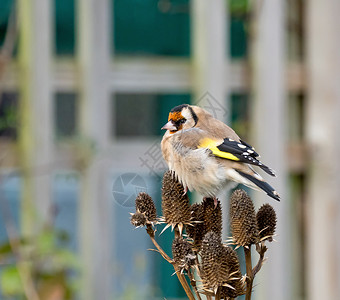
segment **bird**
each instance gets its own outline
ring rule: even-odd
[[[258,167],[268,174],[275,177],[275,172],[259,160],[259,155],[252,146],[241,139],[232,128],[212,116],[209,112],[198,106],[186,104],[181,104],[171,109],[168,117],[168,121],[161,129],[166,130],[161,142],[161,147],[163,156],[170,170],[174,173],[178,180],[184,186],[185,194],[188,190],[196,191],[205,197],[213,198],[216,206],[218,193],[225,188],[231,189],[238,184],[242,184],[253,189],[262,191],[275,200],[280,201],[280,197],[277,191],[263,179],[261,175],[255,171],[254,167]]]

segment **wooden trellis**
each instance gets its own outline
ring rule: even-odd
[[[28,213],[33,199],[42,216],[46,216],[51,199],[51,185],[53,172],[61,167],[73,168],[77,163],[77,148],[55,142],[53,135],[53,97],[56,92],[75,92],[79,94],[80,134],[96,144],[96,150],[82,172],[79,223],[80,249],[85,268],[85,281],[82,299],[109,299],[112,291],[110,284],[113,274],[111,269],[113,222],[108,179],[110,168],[135,170],[141,163],[135,153],[143,153],[155,140],[136,141],[131,153],[131,141],[119,141],[110,136],[110,99],[117,92],[191,93],[195,100],[207,91],[222,103],[232,93],[254,91],[254,142],[268,164],[278,171],[278,177],[273,183],[282,194],[283,201],[276,206],[279,217],[279,242],[273,247],[268,265],[264,268],[265,278],[256,289],[255,295],[260,299],[296,299],[292,283],[298,275],[292,273],[295,256],[281,245],[289,245],[296,237],[290,221],[290,206],[287,176],[290,170],[305,170],[303,144],[289,146],[284,138],[286,125],[289,119],[287,115],[287,94],[308,92],[309,108],[307,118],[308,142],[314,147],[311,154],[312,171],[307,187],[310,222],[307,233],[308,239],[308,288],[310,299],[335,299],[338,294],[340,265],[337,253],[336,232],[332,235],[328,230],[334,222],[339,222],[339,210],[337,200],[339,165],[337,158],[339,128],[338,115],[340,99],[338,88],[340,55],[336,13],[340,9],[339,4],[331,0],[322,1],[310,0],[307,12],[308,20],[306,28],[308,57],[306,65],[300,62],[287,62],[285,56],[285,0],[263,1],[253,46],[254,81],[250,80],[249,65],[242,61],[230,61],[227,57],[227,25],[228,7],[224,0],[194,0],[190,2],[192,25],[192,59],[153,57],[110,57],[111,13],[111,0],[77,0],[78,45],[76,59],[61,59],[52,57],[53,10],[49,0],[19,0],[18,5],[20,24],[20,42],[18,59],[11,63],[1,83],[3,91],[20,91],[21,127],[17,148],[14,142],[0,141],[0,154],[6,153],[6,169],[19,168],[23,170],[22,217],[23,231],[28,233],[34,229],[35,216]],[[326,171],[334,180],[328,181],[316,168]],[[47,166],[48,172],[36,176],[35,170]],[[331,163],[322,159],[323,155],[334,157]],[[330,135],[325,144],[323,134],[317,135],[321,131]],[[319,278],[324,278],[323,284],[319,284]],[[329,219],[331,211],[336,215]],[[318,255],[322,255],[324,261],[320,261]]]

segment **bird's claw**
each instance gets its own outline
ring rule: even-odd
[[[185,196],[186,195],[188,191],[188,187],[185,186],[184,189],[183,196]]]
[[[216,209],[218,203],[218,199],[216,197],[212,198],[214,199],[214,208]]]

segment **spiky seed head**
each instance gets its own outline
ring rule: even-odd
[[[233,289],[224,285],[221,289],[221,298],[235,298],[241,295],[245,294],[245,286],[242,280],[242,275],[239,262],[238,257],[236,253],[232,248],[228,246],[224,246],[227,266],[229,270],[230,274],[230,278],[227,283],[229,285],[234,288]]]
[[[193,241],[193,247],[195,250],[199,250],[201,246],[202,240],[204,236],[205,231],[204,224],[204,219],[203,208],[202,204],[194,203],[196,204],[191,205],[190,209],[191,213],[191,221],[190,219],[191,224],[186,226],[186,232],[188,235]]]
[[[133,226],[138,227],[145,226],[147,223],[147,219],[144,213],[139,212],[137,211],[136,213],[132,214],[130,221]]]
[[[259,231],[259,236],[261,240],[267,240],[271,242],[273,240],[273,236],[275,233],[276,226],[277,220],[276,213],[273,207],[269,204],[265,204],[261,206],[256,215],[258,229]]]
[[[141,212],[139,213],[144,213],[147,220],[147,221],[151,223],[156,221],[157,214],[156,212],[156,208],[154,202],[151,197],[151,196],[144,192],[140,192],[142,193],[139,193],[135,201],[135,205],[136,211]]]
[[[204,287],[208,289],[215,289],[221,286],[228,281],[230,277],[228,267],[225,258],[225,252],[224,247],[221,242],[220,236],[214,232],[210,231],[204,237],[202,242],[201,255],[201,274],[203,282]]]
[[[172,249],[173,258],[180,268],[181,269],[183,269],[188,270],[191,266],[195,265],[196,260],[196,256],[194,254],[192,250],[192,245],[186,240],[181,237],[178,237],[173,240]]]
[[[174,173],[170,171],[166,171],[163,177],[162,192],[162,204],[163,216],[167,224],[174,226],[178,224],[189,224],[191,219],[189,199],[187,194],[184,193],[184,188],[182,184],[178,181]]]
[[[221,205],[219,199],[217,202],[217,206],[215,207],[214,199],[210,198],[204,198],[202,204],[203,208],[204,222],[205,233],[212,231],[216,233],[220,238],[221,240],[222,232],[222,212]]]
[[[248,246],[257,242],[258,238],[258,231],[256,222],[256,218],[254,206],[252,201],[245,191],[238,189],[233,192],[230,198],[230,207],[229,214],[230,212],[231,231],[235,244],[242,246]]]

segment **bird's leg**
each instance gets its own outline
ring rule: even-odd
[[[183,196],[187,194],[188,190],[188,187],[186,186],[185,185],[184,190]]]
[[[215,197],[213,197],[214,203],[214,208],[216,209],[218,203],[218,199]]]

